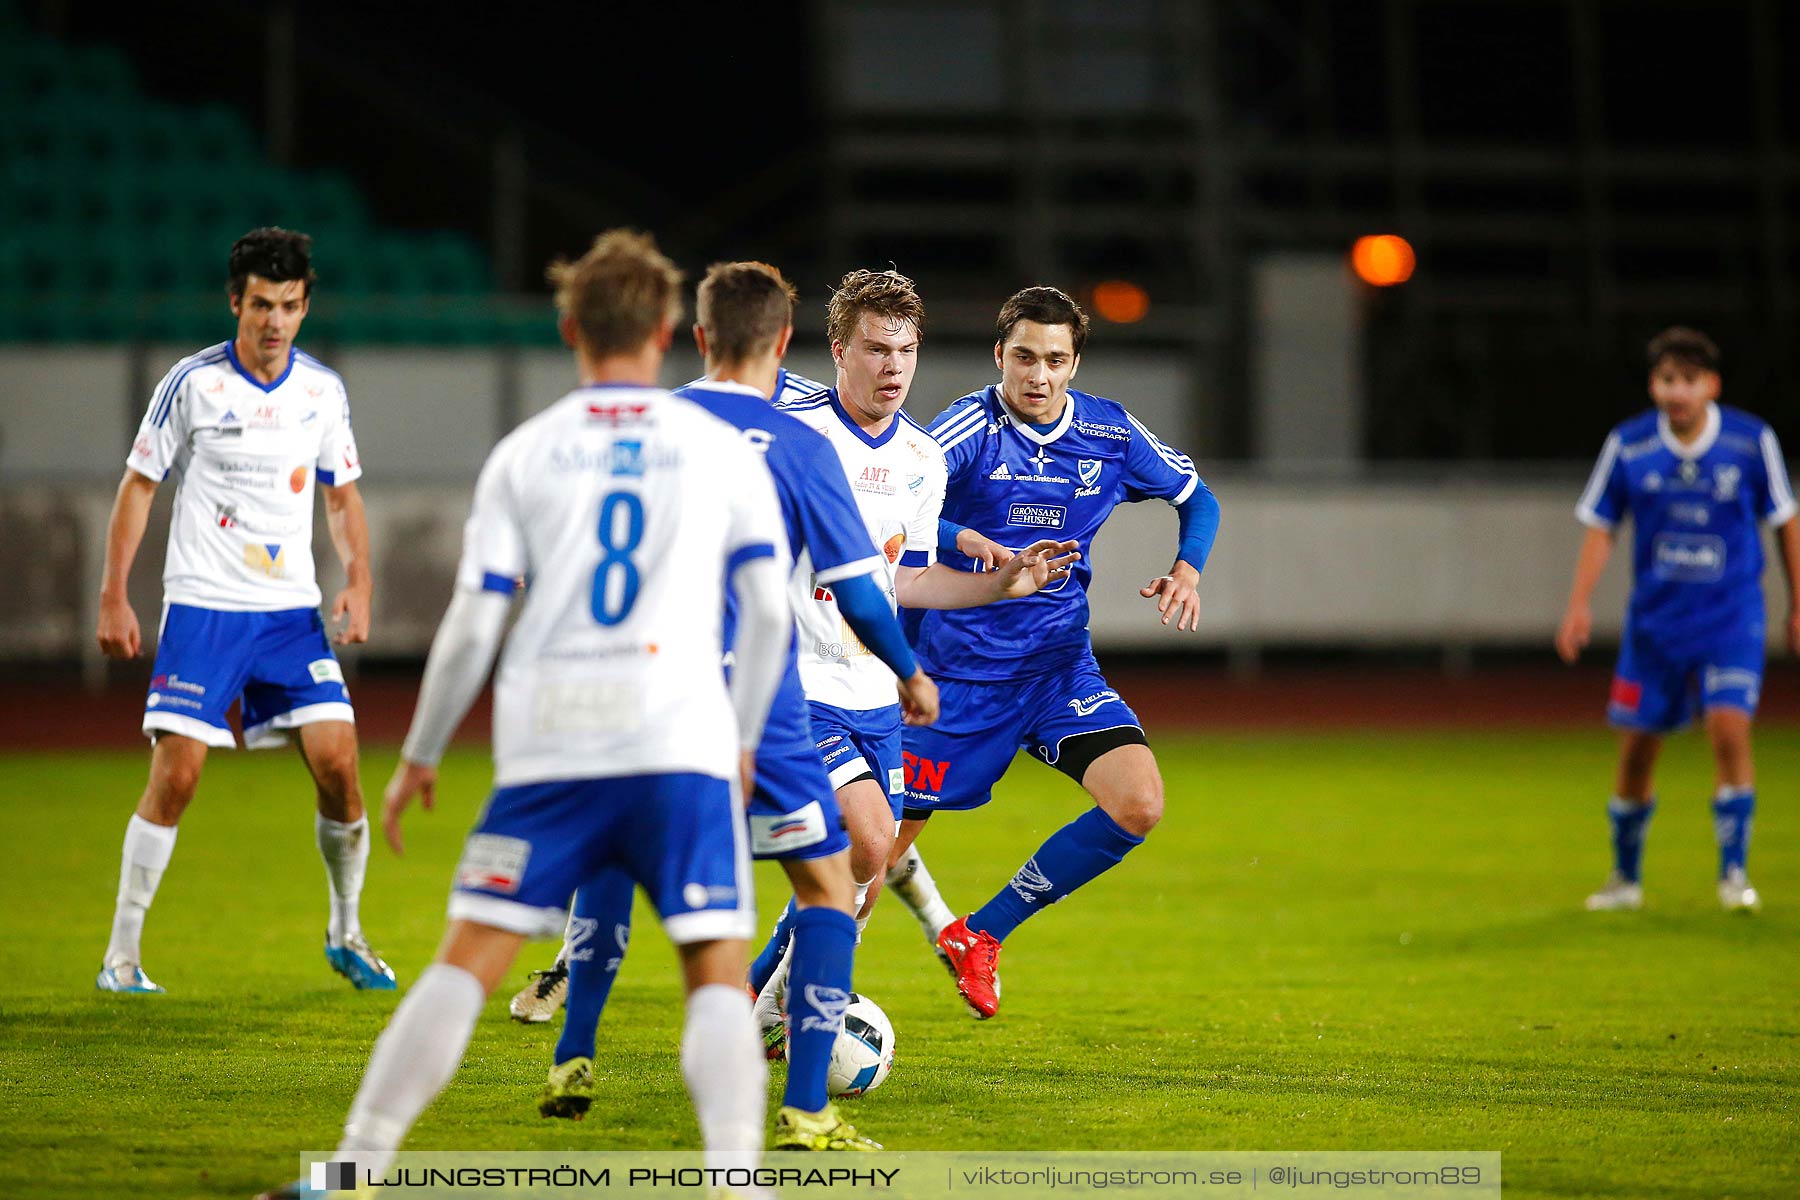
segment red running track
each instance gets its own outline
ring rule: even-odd
[[[1214,665],[1193,665],[1176,659],[1161,667],[1134,662],[1109,671],[1109,678],[1154,732],[1367,729],[1392,730],[1601,729],[1608,684],[1607,667],[1512,666],[1481,669],[1465,677],[1450,677],[1432,669],[1383,667],[1273,668],[1247,679]],[[149,667],[145,663],[101,692],[89,693],[66,674],[16,675],[0,687],[0,749],[130,748],[144,744],[138,732]],[[369,744],[397,743],[403,738],[416,694],[417,674],[386,670],[351,678],[362,739]],[[1800,725],[1800,670],[1786,661],[1770,664],[1760,718],[1761,724]],[[486,740],[491,712],[485,694],[460,730],[459,741]]]

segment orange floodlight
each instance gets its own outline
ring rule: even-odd
[[[1121,280],[1109,280],[1097,284],[1093,290],[1093,308],[1101,318],[1110,322],[1125,324],[1141,321],[1147,314],[1149,307],[1149,298],[1144,288],[1132,282]]]
[[[1359,237],[1354,243],[1351,252],[1352,267],[1360,279],[1373,286],[1386,287],[1403,283],[1411,277],[1416,265],[1416,255],[1410,244],[1398,235],[1385,234]]]

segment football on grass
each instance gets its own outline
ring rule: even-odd
[[[867,997],[852,993],[845,1011],[843,1025],[835,1043],[830,1063],[827,1084],[830,1094],[836,1097],[854,1097],[876,1089],[888,1077],[894,1062],[894,1035],[891,1023],[880,1007]]]

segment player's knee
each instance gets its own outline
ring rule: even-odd
[[[1131,789],[1116,801],[1109,813],[1113,820],[1129,833],[1138,837],[1146,837],[1161,820],[1164,809],[1163,791],[1160,779],[1152,779]]]
[[[204,760],[188,756],[169,755],[159,757],[153,761],[147,799],[160,815],[177,818],[196,793]]]

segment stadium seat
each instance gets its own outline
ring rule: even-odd
[[[239,113],[220,104],[181,106],[152,101],[137,92],[135,73],[123,52],[108,46],[70,46],[26,32],[14,0],[0,0],[0,340],[60,340],[143,336],[171,340],[211,337],[218,329],[216,308],[229,244],[249,228],[271,224],[304,230],[316,237],[317,268],[333,302],[313,325],[314,335],[336,339],[465,344],[512,336],[510,319],[490,312],[491,272],[478,246],[460,233],[384,232],[372,226],[364,195],[340,172],[285,169],[265,162],[251,127]],[[530,324],[519,324],[518,337],[540,340]]]

